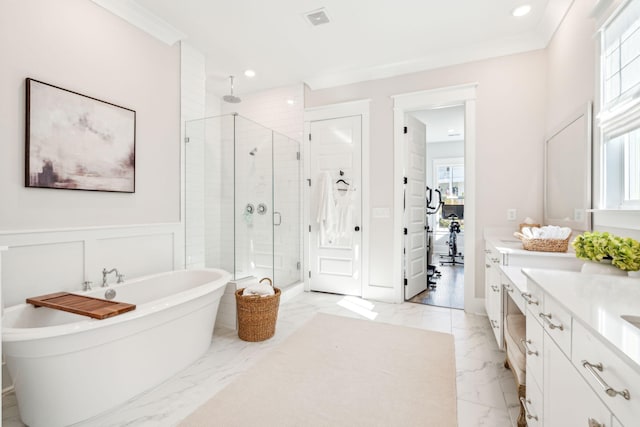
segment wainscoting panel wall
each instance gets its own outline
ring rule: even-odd
[[[145,275],[184,268],[183,226],[179,223],[173,224],[158,224],[121,227],[5,232],[0,233],[0,246],[7,246],[8,250],[2,253],[2,268],[1,275],[3,308],[22,303],[29,297],[61,291],[81,291],[83,281],[92,281],[92,288],[101,286],[103,268],[117,268],[128,280]],[[113,274],[109,279],[109,283],[116,281]]]
[[[79,290],[84,279],[84,241],[71,241],[67,242],[32,244],[21,246],[10,246],[10,250],[3,254],[3,267],[2,271],[3,279],[3,301],[6,306],[22,303],[26,297],[41,295],[58,290]]]

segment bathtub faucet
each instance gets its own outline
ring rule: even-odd
[[[115,268],[108,270],[105,268],[103,268],[102,273],[103,278],[102,283],[102,287],[106,287],[108,286],[107,282],[107,278],[108,274],[115,272],[115,274],[117,278],[117,283],[122,283],[123,281],[124,275],[119,273],[117,269]]]

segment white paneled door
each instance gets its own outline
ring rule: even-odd
[[[361,162],[362,124],[361,115],[310,122],[310,139],[309,148],[311,186],[310,190],[310,286],[311,290],[358,296],[362,296],[362,241],[361,220],[362,202],[361,179]]]
[[[406,151],[405,172],[405,206],[404,213],[405,235],[404,253],[405,267],[405,299],[409,299],[427,289],[426,264],[427,260],[426,229],[426,125],[412,116],[408,115],[405,118],[406,129],[405,136]]]

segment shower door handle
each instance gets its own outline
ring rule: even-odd
[[[281,225],[281,219],[282,217],[280,212],[274,211],[274,225],[277,226]],[[277,216],[277,222],[276,219],[276,214]]]

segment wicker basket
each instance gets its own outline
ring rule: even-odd
[[[254,342],[266,340],[274,336],[281,291],[274,287],[275,294],[270,296],[250,295],[242,295],[244,288],[239,289],[235,292],[237,309],[238,331],[239,338],[245,341]],[[273,288],[273,284],[270,278],[264,278],[259,281],[268,280]]]
[[[528,238],[520,233],[517,232],[513,235],[522,241],[523,247],[526,250],[544,252],[567,252],[570,235],[565,239],[534,238]]]

